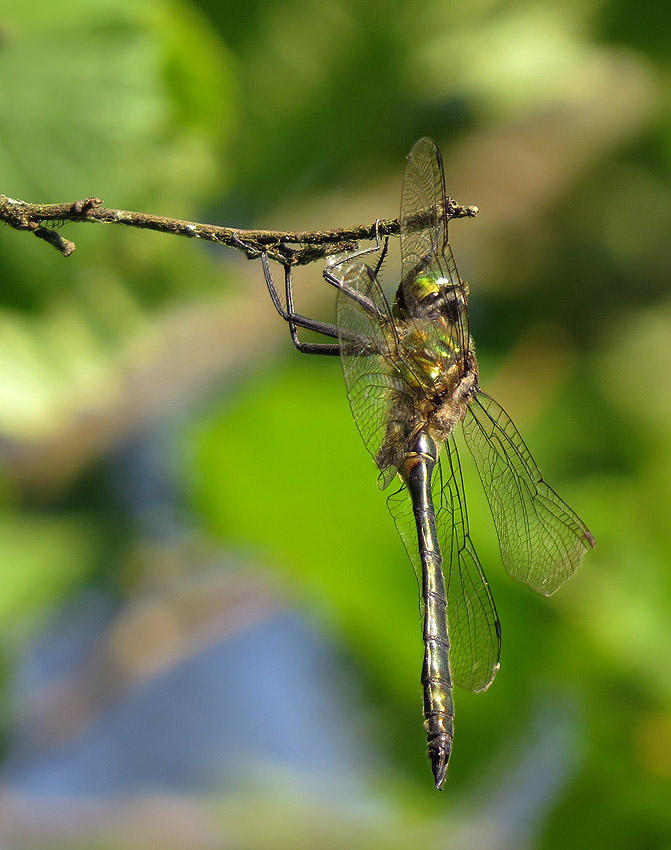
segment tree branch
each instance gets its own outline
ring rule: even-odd
[[[328,230],[297,232],[240,229],[187,221],[125,210],[103,208],[101,199],[94,197],[69,203],[55,204],[32,204],[0,195],[0,220],[15,229],[28,231],[50,243],[66,257],[71,255],[75,249],[75,244],[61,236],[55,228],[67,222],[96,222],[113,223],[205,240],[241,250],[250,259],[257,258],[264,250],[270,258],[285,265],[300,265],[310,263],[329,255],[355,249],[359,240],[374,240],[378,237],[396,236],[400,232],[399,219],[381,220],[372,224]],[[474,217],[479,209],[474,206],[463,206],[448,198],[448,218]],[[423,225],[425,217],[419,214],[415,223],[418,229]]]

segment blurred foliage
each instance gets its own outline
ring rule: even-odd
[[[344,808],[313,790],[241,790],[190,814],[245,847],[378,846],[665,848],[671,843],[671,527],[668,520],[671,461],[670,278],[671,178],[670,43],[662,0],[629,5],[619,0],[435,0],[388,2],[353,0],[217,2],[210,0],[69,0],[56,4],[41,0],[0,12],[0,192],[29,201],[62,202],[97,194],[107,205],[237,226],[323,228],[369,221],[397,213],[405,155],[419,135],[433,135],[444,152],[449,193],[482,209],[478,219],[454,223],[451,235],[460,270],[471,286],[471,315],[483,386],[509,410],[548,479],[588,523],[598,542],[572,582],[547,601],[504,578],[491,521],[475,475],[464,459],[473,537],[495,595],[504,630],[502,670],[487,694],[456,693],[456,745],[445,794],[432,792],[420,718],[420,643],[414,578],[375,482],[375,471],[352,424],[337,361],[298,357],[263,291],[260,267],[186,241],[109,226],[64,226],[78,250],[67,261],[35,238],[4,228],[0,233],[0,429],[3,463],[0,514],[3,717],[11,749],[11,727],[24,710],[12,684],[30,643],[93,587],[114,601],[120,616],[152,595],[188,583],[221,550],[270,565],[292,605],[341,647],[370,717],[369,742],[383,766],[358,810]],[[176,846],[178,831],[149,842],[156,813],[149,805],[125,835],[123,810],[108,818],[104,840],[114,846]],[[333,301],[315,267],[297,280],[298,311],[329,320]],[[155,488],[132,447],[143,439],[157,455],[170,484]],[[171,647],[175,628],[154,612],[141,642]],[[90,834],[73,832],[67,846],[91,846]],[[396,272],[391,260],[383,278],[392,287]],[[196,532],[205,551],[184,541]],[[58,846],[42,836],[29,846]]]

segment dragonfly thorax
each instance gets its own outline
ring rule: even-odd
[[[430,416],[430,422],[429,427],[435,439],[439,441],[445,441],[455,429],[456,425],[464,419],[469,404],[478,389],[478,373],[477,362],[474,353],[471,349],[465,359],[466,371],[460,378],[456,386],[448,386],[439,398],[439,402]]]

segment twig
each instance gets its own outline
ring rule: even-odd
[[[399,235],[399,219],[382,220],[373,224],[327,230],[300,232],[237,229],[103,207],[101,199],[95,197],[64,204],[32,204],[0,195],[0,220],[18,230],[25,230],[50,243],[66,257],[71,255],[75,249],[75,244],[61,236],[55,227],[66,222],[98,222],[122,224],[127,226],[201,239],[239,249],[250,259],[257,258],[264,250],[270,258],[285,265],[300,265],[310,263],[332,254],[355,249],[359,240],[374,240],[378,237]],[[479,209],[474,206],[462,206],[448,198],[448,218],[474,217]],[[422,218],[420,214],[416,226],[421,226]],[[44,222],[52,222],[51,227],[45,227]]]

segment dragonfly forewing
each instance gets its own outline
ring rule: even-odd
[[[441,154],[434,141],[425,137],[416,142],[409,155],[403,183],[400,220],[401,233],[402,279],[410,284],[415,274],[422,269],[428,258],[433,257],[447,241],[447,220],[445,206],[445,185]]]
[[[574,573],[587,550],[594,546],[594,538],[577,514],[547,485],[512,420],[496,401],[479,390],[469,406],[463,426],[466,442],[474,458],[490,507],[498,537],[503,565],[513,578],[525,583],[543,595],[551,595]]]
[[[423,137],[413,147],[409,155],[403,185],[400,216],[402,275],[393,308],[395,316],[402,316],[407,325],[416,328],[415,337],[423,338],[426,348],[439,352],[448,337],[452,342],[452,354],[457,373],[461,377],[467,370],[466,359],[469,351],[470,343],[467,303],[468,290],[459,275],[448,237],[448,221],[444,174],[441,154],[434,141]]]

